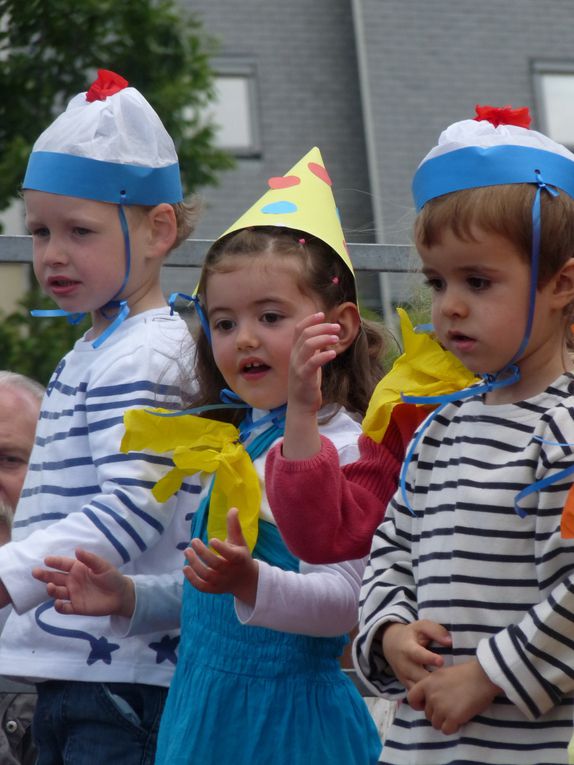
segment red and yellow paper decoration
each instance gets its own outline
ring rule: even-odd
[[[215,537],[225,541],[227,535],[227,514],[230,507],[237,507],[239,511],[239,520],[246,543],[252,552],[257,541],[259,513],[262,495],[258,476],[250,456],[239,441],[239,430],[231,424],[193,415],[165,416],[174,414],[164,409],[143,410],[133,409],[124,414],[125,433],[121,445],[121,452],[148,450],[158,453],[170,453],[175,466],[153,486],[152,493],[159,502],[164,502],[178,491],[185,477],[200,472],[215,474],[210,501],[207,527],[208,539]]]
[[[269,190],[221,235],[223,237],[237,230],[257,226],[276,226],[299,230],[320,239],[331,247],[343,260],[349,269],[354,274],[332,189],[332,182],[326,169],[319,149],[315,146],[283,176],[272,177],[268,181]]]
[[[416,333],[405,310],[398,307],[404,352],[395,362],[389,373],[383,377],[373,392],[362,426],[364,433],[377,443],[381,443],[392,417],[400,420],[403,408],[416,406],[430,412],[427,405],[404,404],[400,394],[425,397],[442,395],[461,390],[475,383],[479,380],[451,353],[443,348],[436,340],[426,333]]]

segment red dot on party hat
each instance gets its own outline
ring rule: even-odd
[[[282,189],[291,187],[300,184],[301,180],[298,176],[290,175],[292,176],[284,176],[272,177],[268,179],[268,184],[271,189]]]
[[[332,182],[329,175],[326,170],[324,166],[318,164],[311,161],[308,165],[309,170],[316,176],[326,183],[327,185],[332,186]]]

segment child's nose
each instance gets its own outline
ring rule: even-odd
[[[64,264],[68,261],[66,250],[61,241],[60,241],[55,237],[51,236],[44,248],[43,260],[46,264],[51,265]]]
[[[238,350],[252,349],[259,345],[259,341],[257,333],[251,322],[243,322],[239,325],[236,337],[236,341]]]
[[[462,316],[467,314],[468,310],[467,304],[458,290],[446,290],[441,296],[441,312],[446,316]]]

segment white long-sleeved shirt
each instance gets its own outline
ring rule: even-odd
[[[9,617],[0,640],[0,674],[46,679],[138,682],[168,686],[174,669],[178,633],[165,631],[119,640],[111,631],[109,619],[59,615],[46,598],[45,586],[31,576],[31,570],[51,554],[72,556],[79,546],[103,556],[126,572],[144,578],[181,571],[183,549],[189,539],[190,519],[200,487],[188,481],[178,495],[162,505],[155,501],[149,489],[170,467],[170,459],[150,454],[120,452],[124,411],[129,407],[161,406],[176,409],[181,399],[179,358],[190,359],[191,341],[184,321],[164,308],[151,310],[127,319],[98,349],[82,338],[56,368],[44,398],[28,472],[14,521],[12,542],[0,548],[0,576],[13,601],[14,611]]]
[[[406,495],[415,515],[410,512],[399,489],[375,536],[361,591],[360,631],[354,645],[355,666],[370,690],[393,699],[405,696],[405,690],[393,675],[374,636],[383,624],[428,619],[446,626],[452,637],[452,649],[432,648],[443,655],[446,667],[476,657],[491,680],[505,691],[486,710],[449,737],[433,729],[424,716],[403,702],[384,744],[381,763],[413,765],[444,765],[463,762],[520,765],[556,765],[567,762],[566,747],[571,735],[574,688],[574,541],[560,537],[560,518],[573,475],[549,484],[521,501],[528,514],[522,519],[514,510],[517,492],[574,464],[574,376],[565,373],[540,395],[515,404],[485,405],[480,397],[449,405],[434,418],[419,443],[408,470]]]

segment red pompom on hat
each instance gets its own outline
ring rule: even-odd
[[[497,107],[486,105],[475,105],[476,112],[475,121],[480,121],[485,120],[491,123],[495,127],[502,125],[511,125],[524,128],[530,128],[531,122],[531,116],[528,107],[511,108],[511,106]]]
[[[112,71],[104,69],[99,69],[97,78],[91,85],[86,94],[86,99],[89,103],[98,100],[104,100],[108,97],[126,88],[129,84],[127,80],[120,75]]]
[[[40,135],[33,146],[22,188],[116,204],[154,206],[163,202],[177,203],[183,200],[178,158],[174,142],[153,107],[138,90],[130,86],[125,78],[111,70],[99,69],[97,78],[87,90],[76,95],[69,102],[65,110]]]

